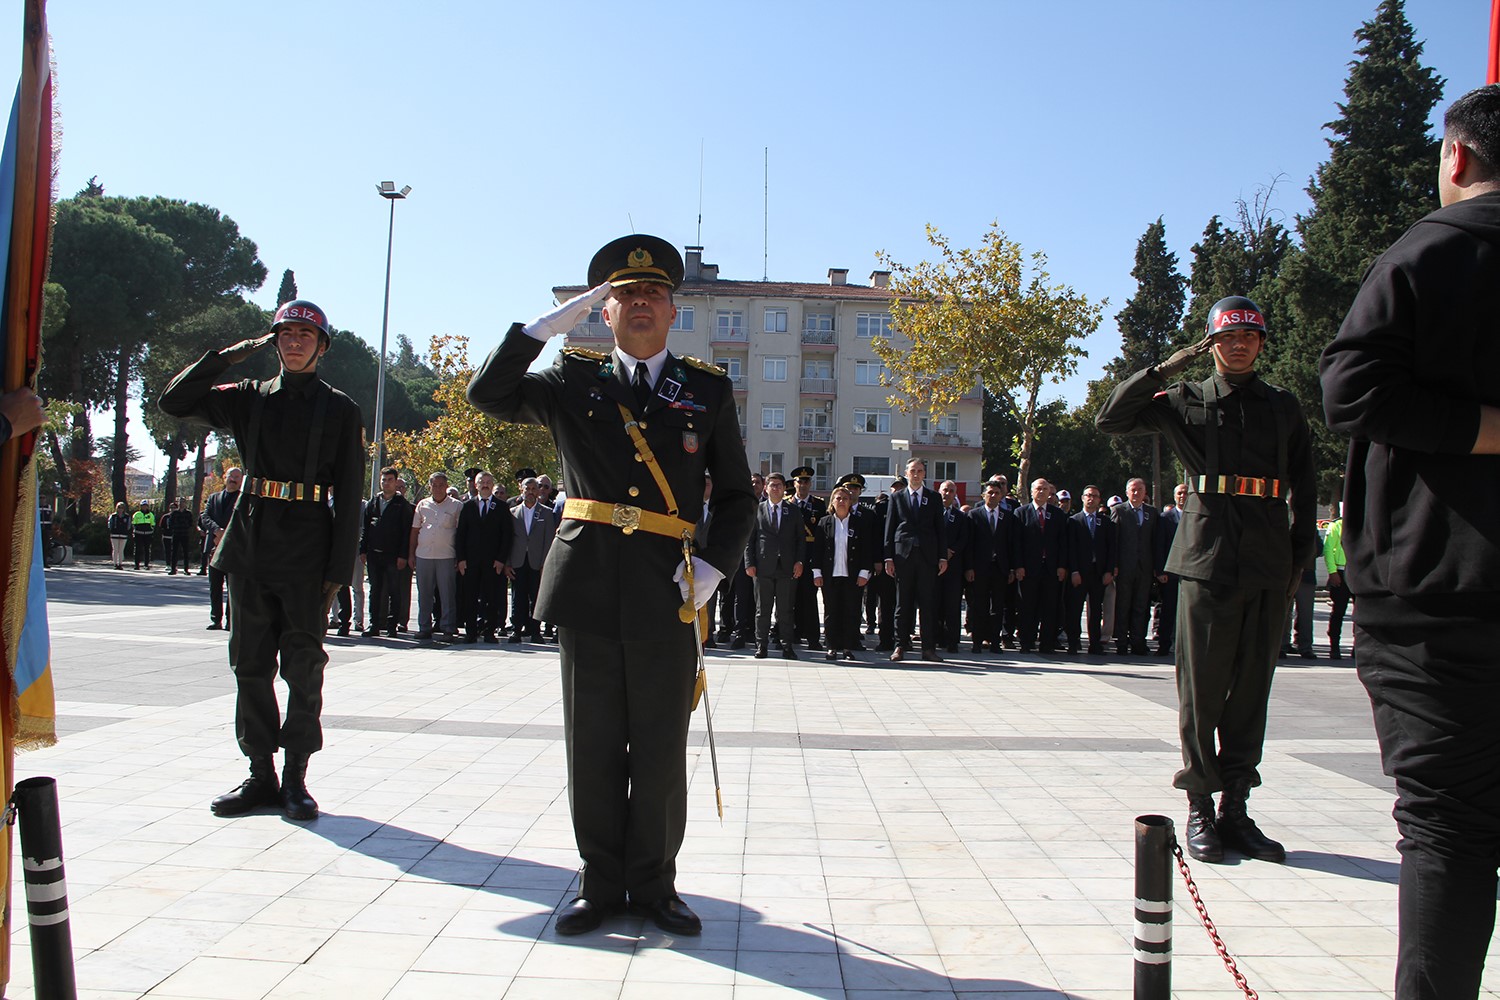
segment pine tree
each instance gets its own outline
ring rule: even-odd
[[[292,269],[286,269],[283,274],[276,301],[277,307],[298,298],[298,290]]]

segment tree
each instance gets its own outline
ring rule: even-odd
[[[557,477],[561,466],[549,431],[537,425],[497,422],[472,406],[465,395],[474,371],[467,358],[467,337],[438,334],[431,339],[430,359],[439,382],[435,397],[445,411],[419,432],[390,431],[384,438],[389,463],[413,473],[419,497],[429,474],[440,470],[454,475],[467,466],[479,466],[498,473],[496,478],[505,481],[508,470],[527,466]]]
[[[1356,293],[1366,267],[1419,218],[1437,206],[1436,182],[1437,142],[1429,135],[1428,120],[1443,91],[1444,80],[1419,62],[1423,49],[1404,13],[1403,0],[1382,0],[1374,16],[1355,32],[1358,59],[1351,63],[1338,118],[1323,126],[1331,132],[1329,160],[1319,166],[1308,188],[1313,208],[1296,221],[1302,249],[1288,260],[1282,274],[1282,287],[1294,321],[1278,337],[1273,368],[1277,380],[1298,395],[1313,428],[1323,495],[1337,495],[1343,443],[1326,430],[1316,364],[1321,351],[1333,338]]]
[[[939,415],[980,382],[987,391],[1010,402],[1020,417],[1019,481],[1029,478],[1038,399],[1044,381],[1056,384],[1072,374],[1084,352],[1077,342],[1097,328],[1103,304],[1095,305],[1065,285],[1051,285],[1044,252],[1025,253],[1019,244],[1008,239],[995,221],[985,233],[978,248],[955,249],[932,225],[926,227],[927,240],[939,251],[939,261],[904,266],[882,251],[876,255],[891,269],[893,327],[911,341],[910,351],[882,337],[871,343],[889,373],[887,384],[898,390],[889,401],[905,413],[920,408]]]
[[[276,303],[278,307],[288,302],[298,298],[298,291],[294,276],[294,272],[290,269],[286,269],[283,274],[278,291]]]

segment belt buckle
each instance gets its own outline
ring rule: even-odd
[[[640,521],[641,508],[623,504],[617,504],[612,507],[610,523],[621,530],[622,534],[629,535],[638,529]]]

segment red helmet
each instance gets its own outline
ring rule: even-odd
[[[274,316],[272,327],[273,332],[278,331],[283,324],[294,322],[308,323],[318,329],[323,340],[331,340],[329,324],[324,311],[315,304],[307,300],[298,299],[287,302],[278,307]]]
[[[1248,298],[1240,296],[1231,296],[1218,300],[1209,311],[1206,326],[1206,333],[1211,335],[1230,330],[1243,329],[1251,329],[1259,331],[1264,339],[1268,333],[1263,312],[1258,305]]]

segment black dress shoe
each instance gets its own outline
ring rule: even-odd
[[[763,643],[758,645],[753,657],[758,658],[769,658],[768,645]]]
[[[825,654],[825,659],[829,661],[836,661],[839,657],[839,651],[830,648]]]
[[[738,650],[746,648],[747,643],[743,637],[736,637],[730,640],[729,647],[732,650]]]
[[[905,648],[901,646],[895,646],[891,654],[890,659],[891,662],[901,662],[904,658],[905,652]]]
[[[795,646],[790,644],[781,646],[782,659],[795,660],[799,658]]]
[[[895,648],[893,643],[887,642],[881,642],[876,647],[876,652],[892,652]]]
[[[923,661],[940,663],[944,661],[935,648],[922,649],[921,658]]]
[[[205,630],[222,630],[223,626],[217,622],[211,622],[206,628]]]
[[[701,935],[702,927],[701,921],[682,899],[676,896],[672,896],[648,903],[639,903],[632,901],[629,908],[631,912],[650,920],[660,929],[669,933],[692,936]]]
[[[612,907],[579,897],[574,899],[564,908],[555,921],[556,932],[561,935],[577,935],[592,931],[601,926],[605,918],[617,910],[617,907]]]

